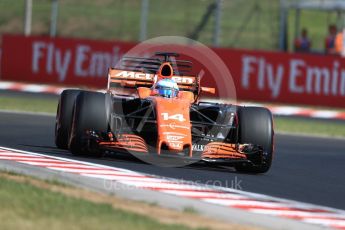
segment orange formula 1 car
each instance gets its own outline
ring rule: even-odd
[[[158,52],[151,58],[123,57],[121,61],[121,68],[110,68],[108,75],[108,87],[106,93],[78,90],[64,90],[60,97],[56,118],[55,141],[58,148],[69,149],[74,155],[86,155],[101,156],[106,152],[148,155],[159,158],[165,156],[186,160],[194,160],[212,164],[234,166],[237,171],[259,173],[267,172],[271,166],[273,151],[273,138],[274,134],[272,116],[268,109],[260,107],[247,107],[216,103],[200,102],[199,97],[201,92],[215,93],[215,88],[201,87],[197,76],[189,76],[185,73],[192,68],[192,62],[183,60],[176,60],[179,54]]]

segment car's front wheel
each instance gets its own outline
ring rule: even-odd
[[[238,122],[238,139],[239,143],[248,143],[261,146],[264,151],[264,155],[262,160],[260,164],[253,165],[249,164],[242,164],[235,167],[237,171],[243,172],[254,173],[265,173],[270,169],[272,161],[274,148],[274,139],[273,120],[271,112],[267,109],[262,107],[239,107],[237,112]]]
[[[56,117],[55,130],[55,142],[56,146],[60,149],[68,149],[69,136],[71,128],[72,122],[72,117],[73,107],[78,94],[82,91],[79,90],[64,90],[61,94],[59,99]]]
[[[103,155],[103,151],[96,150],[90,151],[87,140],[85,139],[86,133],[89,130],[97,131],[102,132],[107,132],[109,128],[110,110],[111,103],[110,101],[110,96],[107,94],[95,92],[90,92],[84,91],[79,94],[75,102],[73,112],[73,119],[72,126],[69,143],[69,148],[73,155],[89,155],[99,157]]]

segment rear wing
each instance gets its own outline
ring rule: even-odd
[[[164,52],[156,52],[153,58],[139,57],[124,57],[121,59],[120,66],[108,69],[108,91],[115,91],[120,88],[135,89],[139,87],[146,87],[151,88],[159,79],[170,78],[176,82],[180,90],[193,92],[197,99],[201,91],[202,92],[215,93],[215,88],[201,87],[200,84],[200,80],[198,76],[192,76],[191,72],[193,63],[188,60],[180,60],[175,58],[180,56],[176,53]]]
[[[119,87],[126,88],[151,87],[158,81],[158,74],[139,72],[141,71],[131,71],[112,68],[108,70],[108,91]],[[174,76],[174,75],[170,77],[178,84],[178,86],[181,90],[190,91],[194,92],[194,91],[198,90],[198,81],[197,77],[193,76]]]

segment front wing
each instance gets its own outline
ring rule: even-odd
[[[258,165],[262,163],[265,153],[262,147],[248,143],[249,144],[227,143],[213,141],[206,144],[201,152],[201,154],[193,151],[192,159],[199,158],[196,160],[211,164],[224,165],[233,165],[241,163],[241,164],[246,163],[247,164]],[[156,154],[157,156],[161,155],[153,148],[148,146],[143,138],[137,135],[131,134],[120,134],[116,136],[112,132],[104,133],[106,132],[87,131],[84,140],[89,152],[94,152],[105,151],[117,153],[126,153],[134,155],[139,154],[144,154],[151,155]],[[179,153],[173,152],[169,152],[169,156],[173,157],[186,158],[186,159],[191,158],[187,154]]]

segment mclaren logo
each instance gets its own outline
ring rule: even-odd
[[[183,77],[173,76],[172,79],[177,83],[189,84],[193,84],[194,81],[193,78],[187,77]]]
[[[126,71],[119,71],[115,76],[116,78],[131,79],[144,80],[148,80],[150,81],[157,78],[157,76],[152,74],[138,72]],[[189,84],[193,84],[194,80],[194,78],[192,77],[174,76],[171,78],[177,83]]]
[[[152,80],[153,78],[152,74],[147,74],[138,72],[122,71],[118,73],[115,76],[117,77],[129,79],[133,79],[146,80]]]

